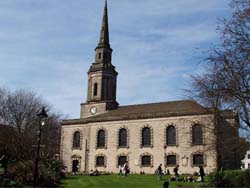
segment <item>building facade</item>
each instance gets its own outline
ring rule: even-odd
[[[227,140],[229,144],[234,144],[232,139],[221,138],[222,134],[215,125],[212,111],[191,100],[175,101],[158,103],[121,106],[120,107],[116,99],[117,72],[112,62],[112,50],[109,41],[107,1],[105,5],[99,42],[95,50],[95,61],[90,67],[88,74],[88,90],[86,103],[81,104],[81,117],[78,119],[64,120],[62,124],[61,141],[61,150],[60,154],[61,158],[66,164],[68,172],[89,172],[96,169],[99,171],[112,172],[118,172],[118,165],[127,161],[130,169],[132,173],[154,173],[159,164],[163,164],[172,174],[174,166],[179,165],[180,172],[185,173],[192,173],[198,170],[198,166],[202,165],[207,173],[219,167],[223,160],[227,159],[226,165],[235,160],[235,151],[231,149],[229,153],[225,154],[224,150],[220,150],[220,144],[224,142],[218,142],[219,139]],[[238,126],[236,115],[230,111],[227,115],[222,117],[224,121],[223,126],[219,126],[223,134],[228,132],[229,136],[237,138],[238,134],[237,132]]]

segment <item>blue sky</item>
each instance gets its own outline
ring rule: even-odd
[[[120,105],[144,103],[185,99],[183,89],[188,88],[190,83],[190,75],[196,74],[203,69],[198,63],[202,56],[201,52],[207,49],[218,41],[219,36],[216,30],[218,23],[218,18],[230,17],[231,11],[228,0],[128,0],[122,1],[108,0],[110,35],[110,42],[113,49],[113,63],[119,73],[118,78],[117,98]],[[86,102],[87,76],[88,68],[94,60],[94,48],[97,46],[103,12],[104,0],[22,0],[1,0],[0,5],[0,55],[1,71],[0,78],[1,82],[0,86],[5,86],[12,89],[23,88],[32,89],[53,105],[55,110],[66,115],[70,118],[78,118],[80,113],[80,103]]]

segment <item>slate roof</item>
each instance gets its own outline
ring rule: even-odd
[[[82,124],[96,122],[115,121],[124,120],[145,119],[149,118],[172,117],[177,116],[196,115],[209,114],[212,112],[195,101],[191,100],[182,100],[180,101],[176,101],[156,103],[144,104],[121,106],[114,110],[109,111],[105,113],[87,118],[83,119],[79,119],[63,120],[62,125]]]

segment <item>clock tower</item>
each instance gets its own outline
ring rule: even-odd
[[[115,69],[111,62],[112,58],[112,48],[110,47],[109,40],[108,18],[107,1],[105,3],[102,25],[99,42],[97,47],[95,49],[95,61],[90,67],[88,74],[88,88],[87,99],[86,103],[81,104],[81,118],[85,118],[104,113],[110,110],[116,109],[118,106],[116,99],[116,90],[117,76],[118,74]]]

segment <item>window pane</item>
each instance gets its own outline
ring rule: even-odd
[[[73,138],[73,148],[79,148],[80,146],[80,132],[75,132]]]
[[[98,137],[97,140],[98,138],[97,143],[97,147],[105,147],[105,131],[104,130],[100,130],[98,133]]]
[[[174,126],[171,126],[167,128],[167,144],[170,145],[176,145],[176,131]]]
[[[121,129],[119,132],[119,146],[122,147],[126,147],[127,145],[127,130],[125,129]]]
[[[100,156],[96,158],[96,166],[104,166],[104,157],[102,156]]]
[[[142,132],[142,146],[150,146],[151,144],[151,132],[150,128],[147,127],[143,129]]]
[[[96,82],[94,85],[94,96],[97,96],[97,92],[98,86]]]
[[[151,165],[151,156],[142,156],[142,165]]]
[[[167,165],[176,165],[176,155],[168,155],[167,158]]]
[[[125,156],[119,156],[118,161],[118,165],[124,165],[127,160],[127,157]]]
[[[202,126],[200,125],[194,125],[192,128],[192,143],[197,145],[198,144],[202,144],[202,140],[203,136],[202,133],[203,135],[202,130]]]
[[[203,155],[199,154],[195,155],[193,157],[193,165],[203,165],[204,163],[203,159]]]

